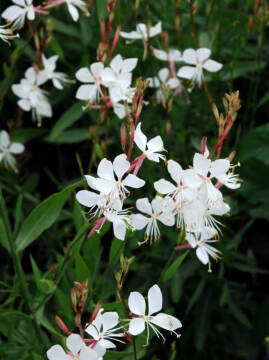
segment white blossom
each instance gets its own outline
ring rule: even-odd
[[[88,14],[87,8],[85,2],[81,0],[65,0],[68,8],[68,10],[71,16],[74,21],[78,21],[79,17],[79,12],[77,8],[78,8],[87,14]]]
[[[151,241],[158,240],[160,236],[160,233],[157,220],[167,226],[173,226],[175,223],[175,216],[172,212],[174,205],[162,198],[158,196],[150,203],[148,198],[141,198],[136,201],[136,206],[139,211],[149,216],[145,216],[141,214],[132,214],[130,218],[130,223],[135,229],[140,230],[146,227],[145,236],[144,234],[145,241]]]
[[[42,54],[42,61],[44,68],[44,69],[38,72],[37,78],[37,82],[39,86],[43,84],[48,80],[52,80],[54,87],[60,90],[64,89],[63,88],[63,84],[67,82],[67,75],[63,73],[59,72],[55,72],[56,67],[56,63],[58,59],[58,55],[51,56],[50,58],[46,58],[44,54]]]
[[[165,156],[158,153],[164,151],[163,144],[163,142],[160,136],[157,136],[148,141],[146,135],[142,132],[141,127],[141,123],[139,123],[136,128],[135,132],[134,141],[138,147],[148,159],[159,163],[159,159],[165,159]]]
[[[7,8],[1,15],[4,19],[12,23],[12,27],[14,30],[19,29],[23,27],[25,22],[25,18],[26,16],[29,21],[33,21],[35,18],[35,13],[33,3],[32,5],[33,0],[12,0],[12,2],[16,5],[12,5]]]
[[[14,156],[12,155],[16,155],[22,153],[25,149],[24,145],[16,142],[12,143],[10,140],[9,134],[4,130],[3,129],[0,133],[0,164],[3,160],[4,165],[7,167],[9,166],[15,170],[15,166],[16,162]]]
[[[155,284],[149,289],[148,294],[148,309],[146,315],[146,303],[144,297],[138,292],[131,292],[128,300],[128,304],[130,311],[136,316],[131,319],[129,326],[129,333],[135,336],[141,333],[145,330],[145,327],[147,327],[147,344],[149,339],[149,328],[152,328],[159,339],[160,336],[163,340],[164,337],[156,326],[167,330],[175,333],[175,330],[183,326],[181,323],[176,317],[160,312],[162,308],[163,304],[162,294],[159,286]]]
[[[134,40],[141,39],[146,42],[150,38],[155,36],[161,33],[162,29],[162,23],[160,22],[158,22],[155,26],[151,27],[148,28],[145,24],[141,23],[137,24],[136,29],[136,31],[126,32],[121,31],[120,34],[120,36],[126,39]]]
[[[182,58],[181,53],[179,50],[175,49],[168,49],[168,51],[166,51],[159,49],[155,49],[154,47],[153,51],[153,55],[158,59],[162,61],[174,62],[178,62],[182,61]]]
[[[117,312],[107,312],[103,313],[103,309],[100,309],[95,319],[85,330],[92,338],[98,342],[99,346],[103,347],[104,349],[108,349],[115,348],[116,346],[113,341],[124,342],[118,339],[124,337],[124,333],[117,332],[123,327],[117,327],[119,321],[119,317]]]
[[[25,78],[22,79],[19,84],[12,84],[12,90],[15,95],[22,99],[18,100],[18,104],[24,111],[28,111],[32,110],[34,120],[37,119],[39,126],[41,123],[41,119],[44,115],[44,117],[52,117],[52,110],[51,105],[43,90],[39,88],[37,84],[38,76],[36,72],[33,67],[26,69]]]
[[[183,53],[183,61],[186,63],[195,66],[185,66],[181,67],[177,73],[178,77],[188,79],[195,83],[201,84],[204,77],[203,73],[203,69],[204,69],[210,72],[217,72],[224,66],[220,63],[210,59],[209,58],[211,54],[211,50],[206,48],[201,48],[196,50],[192,49],[186,49]]]
[[[15,34],[14,36],[12,29],[8,27],[10,25],[4,25],[0,26],[0,39],[1,39],[5,42],[9,44],[9,40],[13,40],[14,38],[18,37],[18,34]]]
[[[80,335],[76,334],[72,334],[67,337],[66,341],[66,345],[69,350],[67,354],[60,345],[55,345],[50,348],[47,352],[47,356],[49,360],[98,360],[103,354],[96,351],[90,347],[86,346]]]
[[[103,96],[102,89],[101,91],[102,79],[101,77],[104,70],[104,66],[102,62],[95,62],[90,66],[90,70],[87,68],[82,68],[76,72],[76,78],[81,82],[87,85],[81,85],[78,89],[76,94],[76,98],[80,100],[85,100],[91,102],[89,103],[94,103],[99,101],[100,96]]]
[[[159,101],[165,100],[165,94],[169,92],[169,90],[171,90],[176,89],[179,85],[180,87],[180,80],[174,77],[169,77],[169,69],[167,68],[162,68],[158,73],[158,77],[149,78],[145,79],[149,81],[149,87],[156,88],[158,89],[157,92],[156,96]]]

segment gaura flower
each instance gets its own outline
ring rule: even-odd
[[[81,0],[65,0],[68,8],[68,10],[71,16],[74,21],[78,21],[79,17],[79,12],[77,8],[78,8],[87,14],[89,14],[88,13],[85,2]]]
[[[120,333],[117,331],[123,328],[117,326],[119,322],[119,317],[117,312],[108,312],[102,313],[104,309],[100,309],[95,319],[85,330],[99,345],[105,349],[110,349],[116,347],[113,341],[117,341],[122,343],[124,342],[118,339],[124,337],[124,333]]]
[[[43,70],[39,71],[37,77],[37,81],[38,85],[43,85],[46,81],[51,80],[55,88],[62,90],[63,88],[63,84],[67,82],[68,82],[67,75],[63,73],[59,72],[55,72],[56,67],[56,63],[58,59],[58,55],[51,56],[50,58],[46,58],[44,54],[42,54],[42,61],[44,68]]]
[[[10,21],[8,22],[12,23],[12,27],[14,30],[19,29],[23,27],[25,22],[25,18],[26,16],[28,20],[33,21],[35,18],[35,13],[33,3],[32,5],[33,0],[12,0],[12,2],[16,5],[12,5],[7,8],[1,15],[4,19]]]
[[[203,73],[203,69],[204,69],[210,72],[217,72],[224,66],[220,63],[210,59],[209,58],[211,54],[211,50],[206,48],[201,48],[196,50],[192,49],[186,49],[183,53],[183,61],[186,63],[195,66],[184,66],[179,69],[178,74],[177,72],[178,77],[188,79],[195,83],[201,84],[204,77]]]
[[[85,100],[90,102],[88,103],[94,103],[99,101],[100,96],[103,96],[102,89],[101,91],[102,79],[101,77],[104,70],[104,66],[102,62],[95,62],[90,66],[90,70],[87,68],[82,68],[76,72],[75,76],[79,81],[83,83],[87,83],[87,85],[81,85],[78,89],[76,94],[76,98],[80,100]]]
[[[165,155],[159,154],[159,152],[164,151],[163,144],[163,142],[160,136],[157,136],[148,141],[146,135],[142,132],[141,127],[141,123],[139,123],[136,128],[135,132],[134,141],[138,147],[148,159],[153,161],[155,162],[159,162],[159,159],[165,159]]]
[[[158,59],[162,61],[174,62],[178,62],[182,61],[181,51],[174,49],[168,49],[168,51],[160,50],[162,49],[157,49],[153,48],[153,55]]]
[[[145,41],[148,41],[148,39],[157,35],[161,33],[162,29],[162,23],[160,22],[158,22],[155,26],[148,28],[147,27],[145,24],[141,23],[136,25],[136,31],[126,32],[121,31],[120,34],[120,36],[126,39],[134,40],[141,39]]]
[[[20,36],[17,34],[14,35],[12,29],[8,27],[10,25],[2,25],[4,26],[0,26],[0,39],[2,39],[2,40],[10,45],[10,44],[9,40],[13,40],[15,38]]]
[[[55,345],[50,348],[47,352],[47,356],[49,360],[96,360],[103,355],[97,353],[95,350],[88,346],[86,346],[80,335],[76,334],[72,334],[67,337],[66,341],[66,345],[69,351],[66,353],[63,348],[59,345]]]
[[[165,100],[166,96],[165,95],[167,92],[168,94],[170,90],[176,89],[179,85],[180,87],[180,80],[174,77],[169,77],[169,69],[167,68],[162,68],[158,73],[158,77],[149,78],[145,79],[149,81],[149,87],[156,88],[158,89],[156,96],[159,101]]]
[[[4,130],[3,129],[0,133],[0,164],[3,160],[4,165],[7,167],[9,166],[15,170],[15,166],[16,162],[14,157],[13,154],[16,155],[22,153],[25,149],[24,145],[19,143],[13,143],[10,141],[9,134]]]
[[[148,311],[146,315],[146,303],[144,297],[138,292],[131,292],[128,301],[128,305],[130,310],[135,317],[132,318],[129,325],[129,333],[135,336],[141,333],[145,330],[145,327],[147,327],[147,344],[149,339],[149,327],[154,331],[158,338],[166,339],[164,337],[156,326],[174,333],[178,336],[175,331],[182,326],[181,322],[175,317],[164,313],[160,313],[163,303],[162,294],[159,286],[155,284],[149,289],[148,294]]]

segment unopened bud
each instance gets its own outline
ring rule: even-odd
[[[72,307],[75,313],[76,311],[77,313],[77,295],[76,290],[77,289],[73,288],[71,290],[71,301]]]
[[[90,323],[92,323],[95,319],[98,313],[101,308],[102,301],[100,299],[97,303],[93,312],[90,319]]]
[[[207,141],[207,137],[203,137],[201,141],[201,153],[204,154],[206,150]]]
[[[126,127],[124,122],[122,122],[121,127],[121,145],[124,152],[125,152],[126,140]]]
[[[55,319],[57,323],[57,324],[63,332],[67,334],[71,334],[71,333],[65,324],[60,317],[56,315],[55,318]]]

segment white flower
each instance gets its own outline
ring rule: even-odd
[[[113,163],[105,158],[101,160],[98,166],[97,170],[97,174],[100,178],[93,178],[91,182],[94,188],[101,192],[105,194],[110,194],[110,199],[115,200],[120,199],[124,199],[129,192],[125,187],[139,188],[145,185],[145,181],[132,174],[128,174],[124,179],[122,179],[130,167],[130,163],[127,159],[126,154],[121,154],[114,159]],[[116,179],[114,174],[114,173],[116,174]]]
[[[132,214],[130,218],[130,223],[135,229],[140,230],[146,227],[145,236],[145,241],[151,240],[150,241],[158,240],[160,236],[160,232],[159,230],[157,220],[167,226],[173,226],[175,223],[175,216],[172,212],[174,207],[174,204],[158,196],[152,200],[151,205],[148,198],[137,199],[136,206],[139,211],[145,214],[149,215],[149,217],[145,216],[141,214]]]
[[[164,151],[163,144],[163,142],[160,136],[157,136],[148,141],[147,142],[147,138],[144,134],[141,129],[141,123],[139,123],[136,128],[135,132],[134,141],[138,147],[148,159],[153,161],[158,162],[161,157],[164,161],[165,157],[164,155],[157,153],[163,151]]]
[[[72,334],[67,337],[66,341],[66,345],[69,351],[68,355],[60,345],[55,345],[50,348],[47,352],[47,356],[49,360],[97,360],[101,355],[91,348],[89,346],[87,347],[80,336],[76,334]]]
[[[118,339],[124,336],[124,333],[116,332],[123,327],[116,327],[119,322],[119,317],[117,312],[108,312],[102,313],[104,309],[100,309],[94,321],[87,327],[85,331],[97,341],[99,345],[105,349],[110,349],[116,347],[113,341],[124,342]]]
[[[216,230],[210,228],[206,228],[200,233],[186,233],[186,238],[190,245],[194,248],[196,248],[196,254],[198,258],[202,263],[206,265],[206,264],[210,263],[209,255],[210,256],[217,260],[220,258],[220,252],[208,243],[213,243],[217,241],[211,239],[217,234]]]
[[[114,57],[110,64],[110,66],[105,68],[101,75],[102,80],[104,85],[109,88],[112,87],[119,87],[124,90],[128,88],[131,84],[132,80],[132,72],[136,66],[138,59],[136,58],[132,58],[123,60],[122,55],[118,55]]]
[[[81,85],[78,89],[76,94],[76,98],[82,100],[86,100],[92,103],[99,101],[100,96],[103,96],[101,88],[102,82],[101,74],[104,70],[104,66],[102,62],[97,62],[90,65],[90,70],[87,68],[82,68],[78,70],[75,76],[80,82],[85,83],[90,83],[86,85]]]
[[[191,80],[195,83],[201,84],[203,77],[203,69],[204,69],[210,72],[217,72],[224,66],[220,63],[210,59],[209,58],[211,54],[211,50],[206,48],[201,48],[196,50],[192,49],[186,49],[183,54],[183,61],[188,64],[195,65],[195,67],[191,66],[184,66],[180,68],[177,74],[179,77]]]
[[[56,63],[58,59],[58,55],[51,56],[51,57],[47,59],[43,53],[42,56],[42,61],[44,68],[44,69],[38,72],[37,79],[37,84],[40,85],[44,84],[47,80],[52,80],[54,87],[60,90],[64,89],[63,88],[63,84],[67,82],[67,75],[63,73],[59,72],[55,72],[56,67]]]
[[[8,26],[10,25],[2,25],[4,26],[0,26],[0,39],[1,39],[5,42],[9,44],[9,40],[11,40],[19,36],[17,35],[19,34],[14,35],[12,29],[11,30]]]
[[[13,154],[19,154],[23,152],[25,148],[23,144],[17,143],[13,143],[10,141],[9,134],[4,130],[3,129],[0,133],[0,164],[2,160],[4,164],[7,168],[9,166],[15,169],[15,164],[16,162],[13,156]]]
[[[11,24],[12,22],[12,27],[14,30],[22,28],[24,25],[26,15],[28,20],[33,21],[35,18],[35,14],[34,7],[32,3],[34,1],[30,0],[12,0],[12,1],[15,5],[10,6],[3,12],[1,16],[6,20],[8,20]]]
[[[86,190],[81,190],[76,194],[76,198],[79,203],[89,208],[91,213],[96,207],[96,209],[93,213],[93,217],[102,215],[109,205],[110,199],[109,201],[109,196],[102,193],[97,194],[97,193]],[[91,181],[89,178],[94,178],[86,175],[85,177],[91,186],[92,186]]]
[[[149,289],[148,294],[148,311],[146,316],[146,303],[144,297],[138,292],[131,292],[128,301],[128,305],[131,312],[137,316],[130,321],[129,328],[129,333],[134,336],[140,334],[145,330],[145,326],[147,326],[147,344],[149,339],[149,328],[152,328],[159,339],[160,335],[164,340],[164,338],[160,331],[156,327],[156,325],[162,328],[175,333],[175,330],[183,326],[181,323],[176,317],[159,312],[162,308],[162,294],[160,289],[158,285],[154,285]]]
[[[181,51],[174,49],[168,49],[168,51],[157,49],[154,48],[153,51],[153,55],[158,59],[162,61],[174,62],[178,62],[182,61]]]
[[[145,24],[141,23],[136,25],[136,31],[126,32],[121,31],[120,34],[120,36],[126,39],[134,40],[141,39],[145,41],[148,41],[148,39],[157,35],[161,33],[162,29],[162,23],[160,22],[158,22],[155,26],[148,28],[147,27]]]
[[[66,0],[66,2],[68,9],[69,12],[74,21],[77,21],[79,18],[79,13],[77,9],[78,8],[87,14],[88,14],[85,2],[81,0]]]
[[[118,202],[114,202],[113,207],[115,209],[109,209],[105,211],[104,210],[104,215],[108,221],[112,222],[113,226],[113,230],[114,236],[118,239],[123,241],[125,239],[126,231],[129,222],[130,222],[128,214],[129,210],[128,209],[124,210],[122,210],[122,205],[120,201],[116,201]]]
[[[155,88],[159,88],[156,95],[158,100],[165,100],[165,93],[177,88],[180,84],[180,82],[178,78],[172,77],[169,78],[169,69],[167,68],[162,68],[158,73],[158,77],[150,78],[145,79],[149,81],[149,87]]]
[[[31,68],[27,69],[25,73],[25,78],[20,81],[20,84],[12,84],[12,90],[16,96],[22,99],[18,101],[18,105],[25,111],[33,110],[33,119],[37,118],[38,124],[40,125],[42,116],[48,117],[52,117],[52,109],[48,99],[44,94],[43,90],[38,87],[37,82],[37,74],[32,66]]]

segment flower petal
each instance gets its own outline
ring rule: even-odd
[[[86,190],[81,190],[76,194],[76,198],[79,203],[85,206],[90,208],[96,205],[98,201],[99,197],[99,195],[93,192]]]
[[[130,59],[126,59],[123,61],[122,68],[122,72],[132,72],[135,68],[137,64],[138,60],[138,58],[128,58]]]
[[[154,186],[156,191],[161,194],[166,194],[174,192],[176,189],[176,187],[170,182],[164,179],[157,180],[159,181],[154,182]]]
[[[152,208],[150,203],[148,199],[149,198],[141,198],[136,201],[136,206],[139,211],[146,214],[151,215],[152,215]]]
[[[148,314],[151,315],[161,310],[162,308],[162,294],[160,289],[158,285],[155,284],[149,289],[148,294]]]
[[[25,149],[25,146],[23,144],[17,143],[12,143],[9,150],[10,150],[10,152],[14,154],[18,154],[22,153]]]
[[[135,336],[141,333],[145,330],[145,323],[144,319],[138,318],[133,318],[130,322],[128,331],[131,335]]]
[[[126,225],[124,221],[120,220],[115,220],[117,221],[113,221],[113,228],[114,236],[118,239],[123,241],[125,239],[126,229]]]
[[[199,48],[196,52],[198,60],[202,63],[203,62],[209,58],[211,54],[211,50],[207,48]]]
[[[143,216],[145,215],[139,214],[132,214],[130,217],[130,223],[136,230],[140,230],[142,229],[149,223],[150,219],[150,218]]]
[[[145,181],[139,178],[135,175],[131,174],[128,174],[126,178],[123,181],[123,185],[126,186],[134,188],[140,188],[144,186],[145,185]]]
[[[199,260],[205,265],[209,262],[209,258],[208,254],[203,246],[199,246],[196,250],[196,254]]]
[[[79,355],[79,360],[97,360],[98,356],[95,350],[89,347],[86,347],[86,346],[82,348]]]
[[[78,70],[75,75],[77,79],[81,82],[85,83],[89,83],[94,82],[94,79],[88,68],[85,67]]]
[[[120,34],[120,36],[126,39],[134,40],[141,39],[143,38],[141,34],[136,31],[126,32],[121,31]]]
[[[130,166],[130,164],[128,160],[127,161],[127,157],[125,154],[121,154],[116,157],[115,158],[113,162],[113,169],[116,174],[118,179],[121,180],[122,176],[126,173]],[[113,177],[114,179],[114,176]]]
[[[78,353],[85,345],[80,335],[76,334],[72,334],[68,336],[66,340],[66,345],[67,347],[75,357]]]
[[[74,5],[69,2],[67,4],[68,10],[70,14],[74,21],[77,21],[79,18],[79,13],[77,9]]]
[[[97,92],[97,85],[81,85],[78,89],[76,93],[76,98],[80,100],[89,100],[90,102],[94,102],[96,98]]]
[[[144,297],[138,292],[131,292],[128,299],[128,304],[130,311],[134,314],[142,316],[145,315],[146,307],[146,303]]]
[[[177,73],[177,76],[181,78],[188,79],[190,80],[194,78],[196,73],[197,73],[197,69],[196,67],[186,66],[182,66]]]
[[[54,345],[46,353],[49,360],[72,360],[72,357],[69,355],[67,355],[62,347],[63,346],[58,345]]]
[[[111,161],[110,161],[105,158],[103,159],[102,159],[98,166],[97,171],[97,175],[101,178],[109,180],[115,181],[113,170],[113,166]]]
[[[167,80],[169,75],[169,69],[167,68],[162,68],[158,73],[158,75],[162,83],[166,83]]]
[[[193,167],[196,172],[200,175],[207,177],[207,176],[211,162],[210,159],[208,159],[201,154],[199,153],[195,153],[193,160]]]
[[[102,315],[102,320],[103,328],[103,332],[105,332],[108,330],[113,328],[118,324],[119,320],[119,316],[117,312],[107,312],[103,314]]]
[[[168,60],[168,56],[167,52],[159,49],[153,49],[153,55],[158,59],[163,61],[167,61]]]
[[[153,138],[147,143],[148,151],[151,152],[156,152],[163,151],[163,142],[161,137],[159,136],[157,136]]]
[[[139,123],[136,128],[135,132],[134,141],[140,150],[143,152],[145,151],[147,142],[147,138],[144,134],[141,129],[141,123]]]
[[[216,61],[210,59],[206,61],[203,66],[204,69],[210,72],[216,72],[220,70],[223,66],[222,64]]]
[[[149,37],[152,37],[157,35],[161,33],[162,29],[162,23],[160,22],[158,22],[155,26],[151,27],[149,31]]]
[[[181,327],[182,327],[182,325],[181,323],[176,317],[162,313],[160,313],[153,317],[154,318],[150,321],[154,324],[157,325],[162,328],[168,330],[173,331]]]
[[[197,63],[197,55],[195,50],[191,48],[187,49],[183,52],[183,61],[187,63],[188,64],[196,65]]]
[[[102,73],[104,69],[104,64],[101,62],[96,62],[92,64],[91,63],[90,69],[94,77],[99,78],[100,78]]]
[[[0,134],[0,147],[3,148],[8,148],[10,144],[10,138],[8,133],[4,130],[2,130]]]
[[[179,184],[184,173],[184,172],[180,164],[173,160],[169,160],[167,164],[167,169],[173,180],[178,184]]]
[[[227,159],[218,159],[214,161],[211,164],[210,168],[210,172],[212,176],[218,178],[218,177],[223,175],[226,174],[230,167],[230,161]]]

